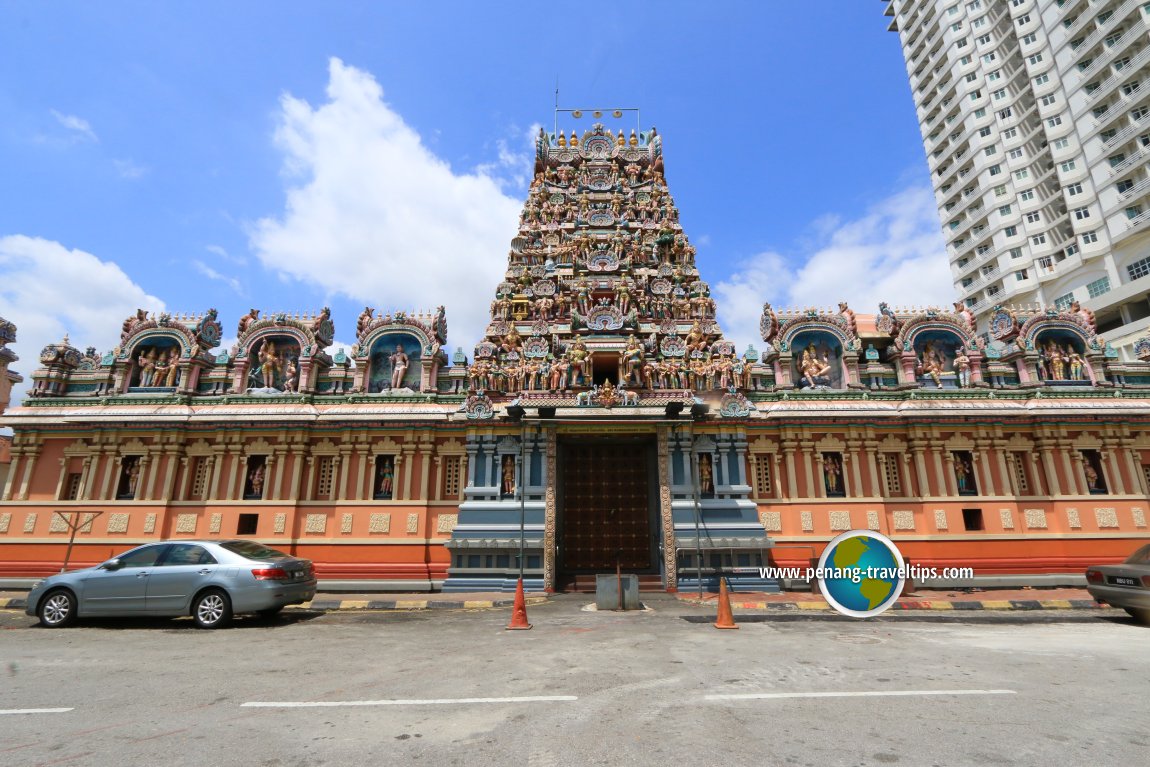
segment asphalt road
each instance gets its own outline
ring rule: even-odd
[[[897,615],[862,621],[823,615],[743,618],[738,632],[712,629],[705,609],[654,598],[651,612],[619,614],[582,611],[589,599],[572,596],[530,609],[531,632],[505,632],[508,610],[286,615],[277,621],[241,620],[230,631],[200,631],[188,621],[102,621],[64,630],[43,630],[21,613],[0,612],[0,765],[21,765],[423,765],[819,765],[1126,765],[1144,763],[1149,743],[1150,632],[1116,611]]]

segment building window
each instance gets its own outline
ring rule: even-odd
[[[1017,136],[1017,127],[1012,127],[1002,132],[1003,139],[1011,139]]]
[[[330,500],[332,496],[334,460],[334,456],[322,456],[318,458],[314,500]]]
[[[445,456],[442,461],[444,474],[443,485],[443,497],[446,499],[453,499],[459,497],[460,487],[460,479],[462,456]]]
[[[989,172],[991,176],[999,175],[1001,172],[1001,166],[998,164],[990,166]]]
[[[997,153],[997,148],[992,145],[984,148],[984,155],[991,156]]]
[[[1082,234],[1082,240],[1083,244],[1090,244],[1098,241],[1098,239],[1096,231],[1087,232]]]
[[[1047,119],[1048,127],[1054,128],[1062,124],[1062,120],[1061,116],[1055,116]]]
[[[1036,33],[1030,33],[1021,38],[1021,42],[1023,45],[1027,45],[1035,43],[1037,41],[1037,37]]]
[[[243,492],[243,500],[261,500],[264,496],[266,482],[267,456],[261,455],[248,456],[246,467]]]
[[[1108,491],[1099,451],[1095,450],[1082,450],[1081,454],[1083,459],[1083,469],[1087,489],[1090,494],[1107,494]]]
[[[192,473],[192,480],[190,492],[190,497],[186,500],[203,500],[205,496],[205,492],[208,472],[208,460],[204,457],[193,458],[194,462]]]
[[[1028,61],[1031,65],[1035,65],[1043,61],[1043,56],[1040,52],[1032,55],[1028,57]]]
[[[373,499],[378,500],[389,500],[393,498],[394,487],[395,459],[393,455],[378,455],[375,460],[373,487]]]
[[[79,495],[80,487],[82,479],[82,472],[71,472],[67,474],[63,488],[63,496],[60,500],[79,500]]]
[[[1133,187],[1135,183],[1133,179],[1123,179],[1116,184],[1116,189],[1119,194],[1123,194]]]
[[[1036,246],[1042,245],[1046,243],[1046,237],[1045,233],[1041,233],[1031,237],[1032,244]]]
[[[1049,106],[1057,103],[1057,97],[1053,94],[1052,94],[1041,97],[1041,104],[1044,106]]]
[[[1125,208],[1125,213],[1128,219],[1134,219],[1141,215],[1143,211],[1142,207],[1139,205],[1136,205]]]
[[[980,531],[984,529],[983,521],[982,510],[978,508],[972,509],[962,509],[964,529],[967,531]]]
[[[1135,262],[1127,266],[1128,275],[1132,281],[1150,274],[1150,257],[1146,257]]]
[[[1060,311],[1065,311],[1070,309],[1070,307],[1074,300],[1073,293],[1068,293],[1055,299],[1054,304],[1055,308]]]
[[[1022,257],[1023,253],[1021,247],[1013,247],[1008,251],[1011,258],[1016,259]]]
[[[763,498],[771,496],[771,473],[770,460],[769,456],[764,454],[756,456],[755,469],[755,489],[757,497]]]
[[[1004,228],[1004,235],[1007,237],[1012,237],[1017,235],[1017,226],[1012,225]]]
[[[1041,223],[1041,215],[1039,211],[1033,211],[1026,214],[1026,221],[1029,223]]]
[[[1026,269],[1022,269],[1015,272],[1015,276],[1017,281],[1022,281],[1028,279],[1028,272]]]
[[[1029,189],[1021,191],[1020,198],[1023,201],[1029,201],[1035,198],[1035,193],[1033,189]]]
[[[987,137],[991,134],[991,130],[989,126],[979,129],[979,137]]]
[[[240,513],[238,516],[237,531],[236,535],[253,535],[257,534],[259,513]]]
[[[891,453],[886,455],[883,464],[883,471],[886,484],[887,494],[890,496],[902,496],[901,478],[898,463],[900,459],[899,454]]]
[[[120,473],[115,496],[116,500],[133,500],[136,496],[142,461],[141,456],[124,456],[121,461]]]
[[[1076,220],[1082,220],[1086,219],[1090,217],[1090,212],[1089,208],[1084,206],[1073,210],[1074,216]]]
[[[1013,160],[1023,158],[1025,153],[1022,148],[1014,148],[1008,153],[1008,157]]]
[[[1080,182],[1076,182],[1067,186],[1066,189],[1068,196],[1074,196],[1083,192],[1082,186]]]
[[[1109,292],[1111,288],[1108,275],[1090,283],[1086,286],[1089,298],[1095,298]]]
[[[845,491],[843,465],[841,454],[837,452],[826,452],[822,454],[823,462],[824,485],[827,497],[845,497]]]
[[[1076,162],[1073,160],[1064,162],[1060,165],[1062,172],[1068,172],[1074,170],[1076,167]]]
[[[952,455],[956,486],[959,495],[967,496],[979,494],[974,469],[973,459],[970,451],[953,451]]]
[[[1014,176],[1016,180],[1023,180],[1028,178],[1029,174],[1027,169],[1021,169],[1014,172]]]
[[[1034,79],[1034,85],[1039,86],[1049,82],[1049,76],[1047,73],[1043,73],[1043,74],[1035,78]]]
[[[1052,145],[1053,149],[1057,150],[1064,149],[1069,147],[1070,142],[1069,138],[1064,138],[1066,137],[1055,140]]]

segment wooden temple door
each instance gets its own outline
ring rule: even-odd
[[[565,572],[613,572],[618,562],[624,572],[649,572],[657,568],[652,501],[653,470],[655,465],[653,443],[649,440],[637,441],[589,442],[563,442],[560,451],[561,507],[559,568]]]

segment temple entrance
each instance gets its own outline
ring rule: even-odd
[[[657,543],[658,529],[656,510],[656,457],[654,440],[648,437],[630,439],[619,437],[610,441],[569,439],[560,441],[558,459],[559,504],[558,513],[558,573],[562,582],[570,583],[573,576],[589,575],[614,572],[617,563],[625,573],[658,573]]]
[[[594,384],[601,386],[609,381],[614,385],[618,383],[618,355],[614,353],[599,353],[592,356],[592,375]]]

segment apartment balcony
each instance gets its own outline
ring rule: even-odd
[[[1144,229],[1146,224],[1150,223],[1150,207],[1138,215],[1128,220],[1126,228],[1126,233],[1131,233],[1133,229]]]
[[[1080,73],[1080,78],[1074,88],[1086,83],[1105,66],[1109,65],[1118,54],[1125,51],[1130,42],[1139,34],[1147,29],[1145,18],[1140,17],[1137,21],[1133,22],[1112,45],[1093,61],[1091,65]]]
[[[998,279],[1001,275],[1000,269],[996,266],[989,271],[983,273],[968,285],[961,288],[963,298],[968,297],[985,285]]]
[[[1130,155],[1116,165],[1112,166],[1108,178],[1110,180],[1117,176],[1122,174],[1127,170],[1141,163],[1150,158],[1150,147],[1143,147]]]
[[[1108,152],[1117,148],[1127,141],[1138,134],[1142,130],[1150,126],[1150,115],[1145,115],[1137,120],[1133,120],[1127,127],[1118,132],[1103,144],[1103,149]]]
[[[1088,96],[1079,111],[1075,113],[1076,117],[1098,104],[1102,98],[1112,92],[1115,87],[1138,74],[1138,69],[1150,60],[1150,47],[1149,45],[1131,59],[1129,63],[1121,69],[1113,73],[1100,83],[1099,87]]]

